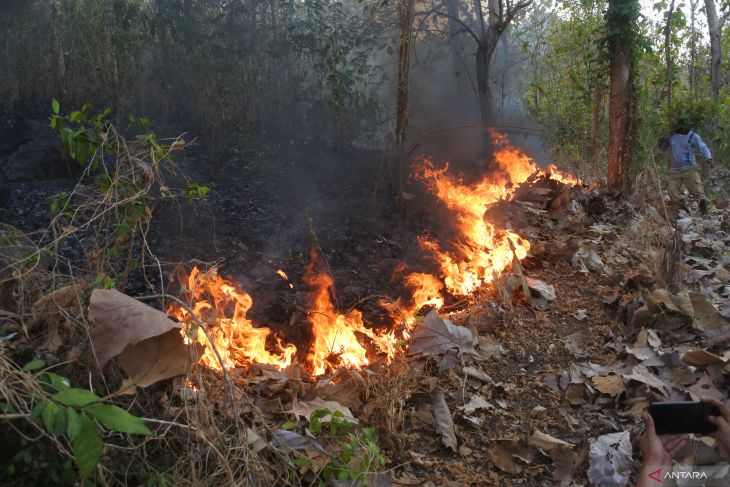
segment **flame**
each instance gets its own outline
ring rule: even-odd
[[[332,366],[344,366],[358,369],[369,364],[367,349],[363,345],[358,338],[358,334],[372,341],[376,348],[385,355],[385,360],[388,364],[395,355],[397,341],[394,332],[378,333],[364,326],[361,312],[353,309],[346,314],[339,313],[332,302],[333,280],[326,272],[317,270],[318,260],[314,248],[311,252],[311,260],[303,281],[313,289],[310,295],[312,306],[309,319],[312,329],[313,341],[306,361],[312,366],[314,375],[322,375]]]
[[[496,149],[492,162],[493,171],[475,183],[469,184],[447,173],[448,165],[438,168],[429,160],[424,160],[416,171],[416,177],[424,181],[427,187],[452,211],[459,234],[448,250],[443,249],[440,243],[427,236],[421,236],[418,241],[421,248],[432,253],[439,266],[447,290],[454,295],[467,295],[482,285],[492,282],[494,278],[511,265],[515,256],[519,261],[525,258],[530,248],[529,242],[510,230],[497,228],[483,216],[490,206],[512,195],[516,186],[524,182],[540,171],[532,159],[520,150],[510,145],[506,136],[490,129],[490,134]],[[545,175],[562,182],[567,182],[573,178],[560,175],[555,167],[551,165]]]
[[[283,345],[280,339],[276,338],[275,351],[271,353],[267,348],[267,339],[273,333],[268,327],[254,327],[252,322],[245,316],[253,304],[252,298],[245,292],[240,290],[232,283],[221,278],[215,269],[202,273],[196,266],[187,278],[187,288],[193,299],[192,310],[203,323],[226,369],[253,363],[270,364],[283,369],[290,365],[297,351],[294,345]],[[220,371],[222,365],[204,333],[198,331],[188,310],[174,303],[168,308],[168,313],[185,324],[182,331],[187,340],[196,340],[205,347],[200,363]]]
[[[518,185],[537,175],[566,184],[577,184],[581,181],[561,173],[552,165],[542,172],[527,155],[509,144],[506,136],[490,130],[496,149],[492,165],[494,170],[477,182],[469,184],[448,173],[448,164],[438,167],[429,160],[423,160],[414,173],[450,211],[458,236],[446,246],[428,236],[419,237],[420,247],[432,254],[440,270],[439,276],[418,272],[408,273],[405,263],[397,264],[390,281],[402,280],[410,295],[382,305],[394,321],[406,325],[399,330],[382,331],[369,328],[364,323],[362,313],[355,309],[341,313],[333,302],[334,290],[332,277],[323,270],[314,248],[303,280],[308,288],[309,311],[306,319],[311,327],[312,340],[306,355],[308,368],[315,375],[322,375],[337,367],[361,368],[369,365],[375,354],[382,356],[385,363],[390,363],[398,352],[399,339],[407,338],[416,322],[414,315],[426,305],[438,309],[444,305],[444,292],[463,297],[491,281],[515,261],[525,259],[530,248],[530,243],[511,230],[498,228],[485,218],[486,211],[494,204],[511,197]],[[237,367],[258,363],[284,368],[290,365],[297,354],[297,348],[290,344],[285,345],[268,327],[256,327],[246,316],[253,304],[252,298],[237,285],[219,277],[215,268],[204,273],[195,267],[187,279],[187,289],[194,320],[187,308],[172,304],[167,312],[184,323],[183,334],[188,341],[196,340],[206,348],[200,363],[217,369]],[[221,359],[209,345],[207,335],[197,330],[198,320],[202,322]],[[279,268],[275,273],[293,287],[286,273]]]

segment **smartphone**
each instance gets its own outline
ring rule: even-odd
[[[698,434],[708,434],[716,431],[716,426],[709,421],[709,416],[720,416],[719,410],[714,406],[703,402],[687,401],[678,401],[676,402],[657,402],[651,403],[648,409],[654,421],[656,433],[659,435],[693,433]]]

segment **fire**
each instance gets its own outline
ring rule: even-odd
[[[493,161],[494,171],[475,183],[467,184],[447,172],[449,166],[438,167],[427,159],[416,169],[416,175],[450,211],[458,234],[457,238],[446,247],[427,235],[419,238],[421,248],[431,253],[440,269],[440,276],[417,272],[406,273],[406,264],[399,264],[392,274],[391,281],[401,278],[410,295],[387,303],[381,302],[394,321],[406,326],[386,331],[368,328],[359,309],[341,312],[333,301],[334,289],[332,277],[324,271],[314,248],[303,279],[307,289],[309,306],[307,321],[311,329],[312,339],[306,354],[306,366],[315,375],[321,375],[338,367],[360,368],[368,366],[376,354],[389,364],[398,353],[398,341],[409,336],[415,322],[416,313],[426,305],[438,309],[444,305],[444,292],[463,297],[491,281],[515,261],[525,259],[530,248],[530,243],[509,229],[498,228],[485,218],[486,209],[500,201],[511,197],[516,187],[538,175],[566,184],[575,184],[579,181],[561,173],[552,165],[543,173],[526,154],[510,145],[505,136],[491,130],[491,135],[497,149]],[[221,369],[221,363],[213,348],[218,351],[224,368],[241,367],[256,363],[284,368],[292,364],[299,351],[293,344],[285,344],[267,327],[256,327],[246,316],[253,303],[251,297],[237,285],[220,277],[215,269],[204,272],[195,267],[187,279],[187,290],[191,309],[205,328],[213,346],[209,346],[207,336],[196,328],[197,323],[186,308],[173,304],[167,312],[185,324],[183,333],[187,340],[196,340],[206,348],[200,363],[215,369]],[[274,272],[294,288],[285,272],[279,269]]]
[[[386,362],[390,362],[395,355],[397,340],[393,332],[379,334],[364,325],[361,312],[353,309],[344,315],[338,312],[332,302],[333,280],[326,272],[316,270],[318,263],[316,252],[312,249],[310,266],[303,281],[313,289],[310,295],[312,308],[308,318],[312,327],[313,339],[307,360],[312,367],[315,375],[320,375],[326,372],[329,367],[339,365],[358,369],[369,364],[367,350],[358,338],[358,334],[368,338],[385,357]]]
[[[416,177],[424,181],[427,186],[453,213],[459,237],[451,246],[452,250],[444,250],[439,242],[426,236],[419,237],[420,247],[432,253],[439,266],[447,290],[454,295],[467,295],[482,285],[492,282],[494,278],[511,265],[515,256],[519,261],[525,258],[530,248],[529,242],[510,230],[497,228],[483,216],[490,206],[512,195],[515,186],[525,182],[540,170],[531,158],[518,149],[510,145],[506,136],[489,129],[496,150],[492,163],[495,170],[473,184],[466,184],[461,180],[447,173],[448,165],[438,168],[430,160],[424,160],[416,172]],[[577,181],[559,174],[552,165],[545,174],[561,182]]]
[[[197,317],[207,326],[208,333],[223,362],[223,366],[227,369],[253,363],[270,364],[283,369],[290,365],[297,351],[294,345],[283,345],[279,339],[275,339],[275,352],[270,352],[267,348],[267,339],[272,333],[268,327],[254,327],[252,322],[245,316],[253,304],[252,298],[245,292],[240,290],[232,283],[221,278],[215,269],[202,273],[196,266],[187,278],[187,289],[193,297],[192,309]],[[221,369],[220,362],[204,333],[198,331],[187,310],[173,303],[168,310],[168,313],[187,325],[183,330],[183,334],[190,340],[195,339],[205,347],[200,363],[215,369]]]

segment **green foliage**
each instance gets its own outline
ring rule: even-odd
[[[103,451],[105,429],[114,432],[145,436],[152,434],[141,419],[114,405],[106,403],[103,399],[89,390],[71,387],[67,379],[52,372],[42,371],[46,364],[44,360],[33,360],[25,365],[22,370],[28,373],[37,372],[27,380],[35,381],[44,394],[32,396],[35,404],[27,420],[46,434],[40,436],[36,435],[24,436],[20,448],[10,463],[3,462],[4,470],[0,474],[0,480],[12,480],[28,469],[43,470],[34,474],[45,475],[54,485],[73,485],[78,479],[73,466],[82,478],[93,476]],[[55,448],[67,446],[72,455],[73,464],[63,460],[61,455],[55,462],[53,456],[58,456],[59,450],[54,451],[52,458],[46,458],[49,445]],[[5,412],[12,412],[12,407],[1,398],[0,409]]]
[[[318,473],[319,485],[325,485],[326,481],[333,479],[340,481],[348,481],[355,485],[362,485],[368,475],[379,471],[387,462],[385,455],[381,452],[374,429],[365,427],[358,432],[354,432],[354,425],[339,411],[334,412],[325,408],[314,410],[310,415],[307,429],[310,434],[331,446],[331,455],[329,461]],[[307,457],[297,457],[292,460],[295,466],[307,469],[313,467],[313,462]]]

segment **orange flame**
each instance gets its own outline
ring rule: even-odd
[[[215,268],[202,274],[196,266],[188,277],[187,288],[194,298],[192,309],[197,317],[207,326],[208,333],[223,362],[226,369],[252,363],[270,364],[283,369],[290,365],[297,351],[294,345],[283,346],[280,340],[276,339],[275,353],[267,350],[267,339],[272,333],[270,329],[265,327],[256,328],[246,316],[253,303],[251,297],[232,283],[219,277]],[[197,330],[188,310],[173,303],[168,310],[169,314],[186,324],[182,332],[187,339],[195,339],[206,348],[199,362],[220,371],[221,364],[204,334]]]
[[[490,282],[513,263],[513,259],[524,260],[531,245],[511,230],[497,228],[484,217],[489,206],[512,196],[515,187],[541,171],[526,154],[510,145],[505,136],[492,130],[490,134],[497,148],[492,165],[496,170],[471,185],[447,173],[448,166],[438,167],[426,159],[417,169],[415,174],[451,211],[459,236],[445,250],[438,241],[426,236],[419,237],[420,247],[432,253],[440,269],[440,277],[415,271],[405,276],[406,264],[398,265],[390,280],[403,279],[412,296],[399,298],[393,303],[382,303],[394,321],[406,324],[401,334],[371,329],[365,326],[362,313],[354,309],[342,314],[333,303],[333,279],[321,267],[314,249],[303,281],[309,286],[310,311],[307,318],[312,330],[312,341],[307,354],[307,364],[314,375],[321,375],[336,367],[361,368],[368,365],[374,353],[380,354],[388,364],[397,355],[399,337],[407,338],[415,322],[415,315],[424,305],[440,309],[444,304],[444,289],[453,295],[467,295],[482,285]],[[251,297],[234,284],[219,277],[215,269],[202,273],[195,267],[187,279],[187,289],[191,296],[191,309],[203,323],[226,368],[245,366],[253,363],[270,364],[280,368],[289,366],[298,352],[294,345],[285,345],[266,327],[256,327],[246,316],[252,305]],[[184,323],[183,333],[187,340],[196,340],[206,348],[200,363],[216,369],[222,366],[204,334],[196,331],[196,323],[186,308],[173,304],[167,311]],[[566,184],[578,184],[578,180],[558,172],[551,164],[541,175]],[[285,272],[280,269],[275,272],[293,288]]]
[[[324,374],[330,367],[339,365],[355,368],[360,368],[369,364],[367,351],[358,338],[358,334],[370,340],[380,352],[385,354],[385,360],[389,363],[395,355],[397,340],[393,333],[378,333],[364,326],[361,312],[353,309],[346,314],[338,313],[330,298],[333,288],[332,278],[325,272],[315,270],[319,262],[314,248],[311,252],[311,260],[304,282],[313,288],[311,294],[312,308],[308,318],[312,327],[313,339],[307,360],[312,367],[315,375]]]
[[[525,258],[530,248],[530,243],[510,230],[497,228],[483,216],[490,206],[512,195],[516,186],[526,181],[539,170],[533,160],[520,150],[510,145],[506,136],[490,129],[490,133],[496,149],[492,163],[495,170],[475,183],[467,184],[447,173],[448,165],[438,168],[429,160],[424,160],[415,175],[425,182],[427,186],[454,214],[456,227],[460,236],[451,246],[453,250],[444,250],[440,243],[426,236],[419,237],[420,248],[430,251],[439,265],[447,290],[454,295],[467,295],[483,284],[492,282],[495,277],[512,264],[514,256],[520,260]],[[545,175],[564,182],[574,179],[558,174],[557,169],[551,165]]]

